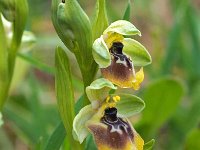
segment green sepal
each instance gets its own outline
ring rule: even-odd
[[[95,17],[93,24],[92,23],[93,39],[94,39],[98,38],[108,26],[108,21],[106,9],[106,4],[105,0],[97,0],[96,5],[96,10],[95,8],[96,12]]]
[[[93,109],[94,108],[97,108],[105,99],[109,94],[109,91],[112,89],[116,89],[118,88],[114,86],[109,80],[103,78],[99,78],[101,79],[98,79],[92,82],[90,86],[86,87],[86,92],[89,99],[92,104]]]
[[[76,116],[74,119],[73,124],[73,130],[75,134],[75,140],[77,137],[77,140],[81,143],[82,143],[89,133],[89,132],[86,126],[86,122],[94,115],[95,111],[94,108],[93,110],[91,105],[86,105],[88,106],[83,107],[80,111]]]
[[[123,41],[124,46],[123,51],[125,53],[132,59],[134,67],[135,66],[145,66],[151,63],[152,61],[151,57],[149,53],[143,45],[137,41],[133,39],[129,38],[125,38]]]
[[[140,112],[145,108],[145,104],[143,100],[140,98],[134,95],[128,94],[118,94],[116,95],[120,96],[120,101],[116,103],[116,107],[118,111],[119,114],[123,117],[130,117]],[[113,96],[116,94],[112,95]]]
[[[0,111],[0,128],[3,123],[2,116],[2,115]]]
[[[101,36],[101,37],[95,40],[93,44],[93,52],[92,50],[93,57],[96,62],[99,66],[100,68],[104,68],[108,67],[111,63],[111,56],[105,42],[104,41],[103,36]]]
[[[130,36],[133,35],[137,35],[141,36],[141,32],[131,23],[125,20],[119,20],[114,22],[102,33],[105,34],[109,32],[115,32],[119,34],[124,35]]]
[[[144,144],[144,150],[152,150],[155,143],[155,141],[156,140],[152,139],[151,140]]]

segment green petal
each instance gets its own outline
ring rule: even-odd
[[[151,63],[152,61],[151,57],[149,53],[143,45],[137,41],[129,38],[125,38],[123,41],[124,46],[123,51],[124,52],[129,56],[130,56],[133,62],[133,65],[136,66],[145,66]]]
[[[93,110],[91,105],[86,105],[88,106],[83,107],[80,111],[76,116],[74,119],[73,124],[73,130],[75,134],[75,135],[78,139],[78,140],[81,144],[87,136],[88,134],[89,133],[87,127],[86,129],[86,125],[85,125],[88,120],[94,115],[95,111],[94,108]]]
[[[98,79],[92,82],[91,85],[86,88],[86,92],[88,97],[92,104],[93,109],[94,108],[97,108],[101,101],[102,102],[108,95],[110,90],[112,89],[116,89],[118,88],[114,86],[109,80],[103,78],[99,78],[101,79]]]
[[[95,40],[93,44],[93,55],[94,59],[96,62],[100,67],[101,68],[105,68],[109,66],[111,62],[111,57],[108,49],[104,41],[102,35],[101,37]]]
[[[0,111],[0,126],[3,124],[2,115]]]
[[[117,103],[116,107],[118,111],[119,114],[123,116],[121,117],[130,117],[140,112],[144,109],[145,105],[144,101],[140,98],[134,95],[126,94],[117,94],[119,95],[121,100],[118,102]]]
[[[119,20],[114,22],[104,31],[103,35],[104,34],[105,34],[109,32],[114,32],[124,35],[137,35],[137,34],[141,36],[141,32],[131,23],[127,21],[123,20]]]
[[[156,140],[152,139],[151,140],[144,144],[144,150],[152,150],[154,145],[155,141]]]

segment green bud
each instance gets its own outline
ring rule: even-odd
[[[1,0],[0,3],[0,10],[5,18],[9,21],[14,21],[15,9],[15,0]]]
[[[66,4],[62,3],[59,4],[58,0],[53,0],[52,3],[52,18],[53,24],[57,33],[59,37],[68,49],[72,51],[73,52],[74,47],[75,47],[73,42],[72,39],[74,39],[73,33],[69,29],[69,27],[66,22],[65,15],[65,5]]]
[[[53,0],[52,3],[52,18],[54,26],[58,35],[68,49],[74,53],[78,63],[79,64],[85,86],[89,85],[93,79],[96,72],[97,65],[94,60],[92,54],[92,29],[90,21],[88,17],[81,7],[77,1],[78,0],[71,0],[63,1],[63,2],[59,4],[58,0]],[[90,72],[89,76],[88,72]]]

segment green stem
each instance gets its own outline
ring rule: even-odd
[[[9,75],[8,64],[8,60],[7,45],[6,36],[3,25],[1,18],[1,15],[0,17],[0,40],[1,38],[0,43],[0,110],[2,109],[3,105],[6,100],[8,94],[9,84]]]

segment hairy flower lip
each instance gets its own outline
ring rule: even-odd
[[[93,135],[96,143],[99,150],[111,150],[109,149],[116,150],[142,150],[143,148],[143,143],[144,143],[142,139],[137,133],[131,125],[128,119],[124,118],[118,117],[117,113],[117,109],[115,107],[113,108],[106,108],[102,117],[100,118],[99,122],[94,121],[90,121],[86,124],[89,130]]]

